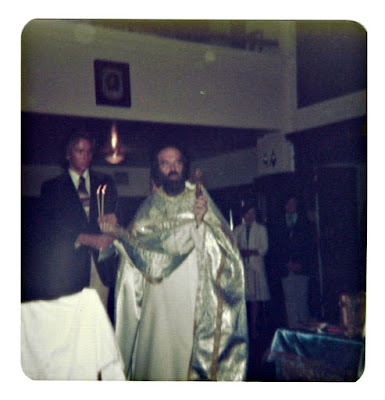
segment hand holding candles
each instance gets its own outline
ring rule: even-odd
[[[100,185],[97,190],[97,195],[98,213],[99,217],[98,220],[100,229],[103,233],[116,238],[115,230],[117,226],[117,219],[115,214],[108,214],[104,215],[104,202],[107,186],[108,185]]]
[[[117,218],[115,214],[107,214],[99,217],[99,223],[100,229],[103,233],[111,235],[111,234],[115,234],[115,229],[117,228],[118,224]]]

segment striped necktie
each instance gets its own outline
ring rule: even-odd
[[[88,192],[86,188],[85,181],[85,179],[82,175],[79,179],[79,183],[78,190],[79,197],[82,203],[83,207],[88,215],[90,204],[90,197]]]

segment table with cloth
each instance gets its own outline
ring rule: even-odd
[[[95,289],[85,288],[80,292],[51,300],[39,300],[21,303],[21,363],[24,373],[30,378],[36,380],[125,380],[123,369],[123,364],[112,326],[102,303]]]
[[[319,332],[314,332],[302,330],[277,329],[273,338],[272,343],[266,361],[275,363],[276,380],[281,381],[294,381],[335,382],[340,381],[353,382],[359,379],[362,374],[364,366],[364,352],[365,350],[364,341],[360,339],[350,339],[342,335]]]

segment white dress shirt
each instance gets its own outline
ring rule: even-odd
[[[79,186],[80,175],[76,172],[70,168],[68,170],[71,177],[73,183],[76,189],[77,190]],[[90,190],[90,178],[89,169],[88,169],[81,175],[85,178],[85,182],[86,188],[89,194],[91,193]]]

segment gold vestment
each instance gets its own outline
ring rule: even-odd
[[[204,241],[201,249],[197,249],[198,271],[198,282],[195,306],[193,344],[187,380],[241,381],[245,379],[247,358],[247,327],[244,291],[244,276],[242,260],[232,233],[226,221],[209,196],[206,190],[202,188],[205,196],[209,199],[207,212],[204,218]],[[195,197],[195,185],[186,182],[186,188],[179,196],[169,197],[160,189],[148,197],[140,207],[134,220],[127,230],[117,228],[119,239],[115,241],[115,245],[123,256],[117,279],[116,290],[116,334],[125,364],[126,374],[130,379],[131,364],[143,305],[143,300],[147,285],[157,285],[165,279],[177,269],[194,248],[194,243],[187,235],[181,235],[181,239],[186,241],[185,252],[170,252],[165,245],[172,235],[178,235],[179,230],[196,229],[193,208]]]

